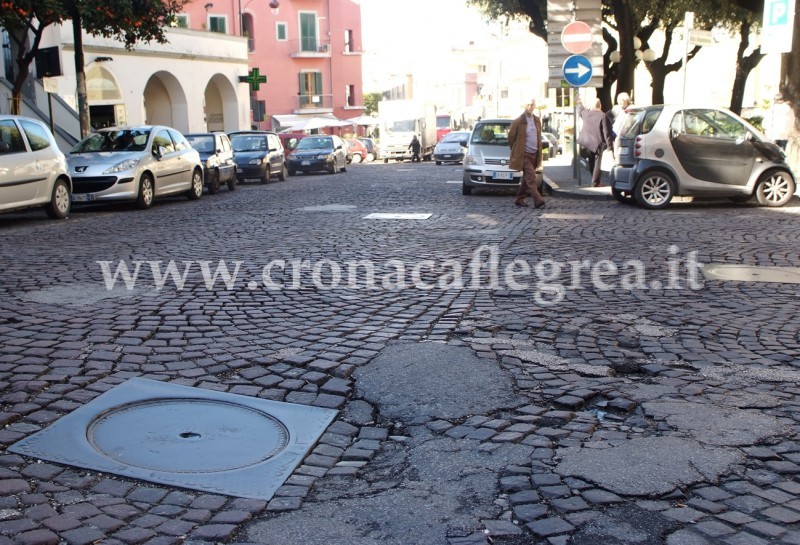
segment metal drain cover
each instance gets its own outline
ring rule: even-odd
[[[701,268],[705,278],[710,280],[733,281],[800,284],[800,268],[790,267],[753,266],[743,265],[720,264],[707,264]]]
[[[284,403],[137,378],[133,378],[107,392],[46,428],[11,446],[8,451],[56,462],[174,486],[246,498],[269,499],[299,464],[337,414],[336,410]]]

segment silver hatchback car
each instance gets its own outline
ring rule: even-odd
[[[508,133],[513,119],[485,119],[476,124],[470,137],[466,156],[463,161],[464,167],[462,189],[462,195],[470,195],[475,188],[518,190],[522,177],[522,172],[510,169],[509,165],[511,152],[508,141]]]
[[[674,196],[707,196],[726,197],[738,202],[743,202],[755,197],[760,205],[774,207],[786,205],[795,193],[795,179],[780,148],[764,138],[758,130],[737,115],[723,108],[700,106],[655,105],[630,111],[615,144],[616,163],[611,172],[612,193],[619,202],[635,202],[645,208],[658,209],[668,206]]]
[[[163,126],[133,126],[105,128],[93,133],[77,144],[67,156],[70,174],[73,180],[73,190],[72,201],[76,203],[99,202],[126,200],[135,201],[139,208],[145,209],[150,207],[155,197],[180,193],[185,193],[192,201],[202,196],[204,183],[203,166],[199,154],[178,130]]]
[[[65,156],[59,149],[48,127],[39,121],[20,116],[8,115],[0,115],[0,210],[5,211],[42,205],[49,217],[60,219],[67,217],[70,211],[70,203],[71,181],[68,175]]]

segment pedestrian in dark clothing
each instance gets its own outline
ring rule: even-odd
[[[420,153],[421,149],[421,145],[416,135],[414,135],[410,144],[408,148],[412,150],[412,162],[421,162]]]
[[[577,140],[578,144],[589,152],[589,169],[592,174],[592,187],[599,187],[601,178],[601,161],[603,152],[607,149],[613,149],[613,138],[611,126],[607,117],[602,111],[599,98],[591,110],[584,107],[580,100],[577,101],[577,114],[582,121],[582,128]]]

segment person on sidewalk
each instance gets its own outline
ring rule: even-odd
[[[619,135],[624,124],[628,116],[627,110],[631,103],[631,99],[629,94],[625,92],[622,92],[617,95],[617,104],[606,114],[611,125],[612,134],[614,139]]]
[[[524,112],[511,123],[508,135],[508,140],[511,151],[509,166],[512,170],[523,171],[523,178],[515,198],[515,206],[529,206],[525,199],[529,196],[533,197],[534,208],[545,207],[545,202],[539,190],[539,177],[543,171],[542,146],[542,128],[540,119],[533,115],[536,105],[535,98],[524,106]]]
[[[576,103],[576,111],[578,116],[582,121],[582,127],[576,143],[588,151],[589,170],[592,174],[592,187],[600,187],[601,177],[601,161],[603,152],[607,149],[613,149],[613,136],[608,118],[602,111],[601,101],[597,98],[593,109],[587,109],[583,105],[579,98]]]
[[[784,100],[783,94],[776,94],[773,105],[769,111],[765,120],[766,134],[775,144],[785,151],[787,146],[789,137],[795,125],[795,116],[790,103]]]

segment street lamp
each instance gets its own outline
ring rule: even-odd
[[[277,15],[279,12],[279,7],[280,5],[278,0],[271,0],[269,4],[270,10],[273,15]]]

